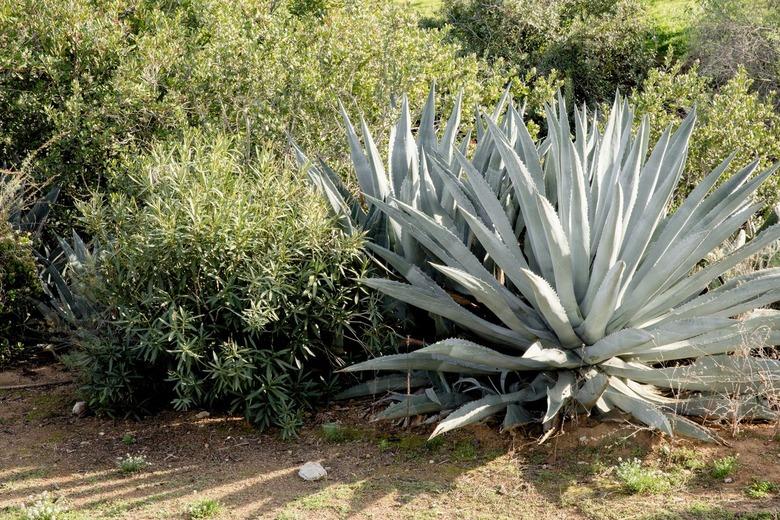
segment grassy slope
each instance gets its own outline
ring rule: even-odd
[[[430,16],[435,15],[442,3],[442,0],[393,0],[397,3],[410,6],[412,8],[418,11],[425,16]]]
[[[674,46],[678,54],[684,52],[688,42],[690,25],[696,10],[699,4],[699,0],[645,0],[648,7],[648,11],[660,33],[661,37],[660,48],[664,49],[670,45]]]

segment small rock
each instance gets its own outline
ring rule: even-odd
[[[79,401],[74,404],[72,411],[72,414],[76,416],[80,417],[85,415],[87,411],[87,406],[85,401]]]
[[[210,415],[211,414],[207,411],[201,411],[196,415],[196,419],[201,419],[208,418]]]
[[[316,481],[326,477],[327,476],[327,472],[323,466],[319,463],[310,461],[305,463],[299,470],[298,474],[303,480],[310,481]]]
[[[728,477],[724,479],[724,483],[733,483],[733,478],[729,477]]]

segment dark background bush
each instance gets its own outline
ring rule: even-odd
[[[543,75],[557,69],[566,79],[569,92],[579,101],[602,101],[611,98],[618,87],[625,90],[638,85],[655,63],[655,48],[653,44],[653,28],[646,16],[641,1],[632,0],[445,0],[443,10],[444,21],[452,25],[452,34],[467,50],[492,59],[501,58],[511,65],[523,68],[535,67]]]
[[[753,88],[765,95],[780,88],[780,0],[704,0],[701,12],[697,17],[692,31],[691,58],[699,61],[701,70],[719,84],[727,83],[742,67],[753,81]]]

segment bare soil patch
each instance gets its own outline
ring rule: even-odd
[[[665,438],[623,423],[585,423],[567,426],[565,433],[540,446],[532,436],[499,434],[494,426],[477,426],[430,443],[425,442],[431,426],[402,427],[370,422],[370,402],[329,407],[312,418],[297,440],[285,443],[275,432],[260,433],[240,418],[214,415],[198,420],[196,411],[183,413],[169,412],[140,420],[114,420],[92,416],[76,419],[70,412],[76,397],[73,383],[0,391],[0,520],[22,517],[20,507],[35,501],[44,491],[58,497],[69,519],[106,518],[146,519],[159,518],[190,518],[190,508],[208,498],[221,504],[214,518],[421,518],[526,518],[530,519],[587,518],[780,518],[780,496],[774,492],[758,500],[745,493],[755,479],[780,484],[780,441],[774,425],[743,425],[735,437],[729,429],[721,432],[731,446],[712,446]],[[629,494],[615,474],[618,465],[635,457],[668,477],[672,487],[661,494]],[[57,368],[45,367],[33,373],[0,373],[0,386],[69,380],[70,375]],[[297,476],[298,467],[309,460],[321,462],[328,470],[327,480],[306,483]],[[712,461],[729,456],[737,457],[736,468],[728,483],[710,476]],[[136,473],[122,474],[117,461],[129,455],[143,458],[149,464]],[[344,434],[337,441],[323,436],[322,423],[338,421]]]

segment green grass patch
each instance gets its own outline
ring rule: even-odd
[[[779,487],[775,483],[765,480],[754,480],[745,490],[745,494],[749,497],[755,499],[762,499],[767,498],[771,495],[777,493]]]
[[[615,474],[618,480],[625,491],[631,494],[655,494],[664,493],[670,490],[672,486],[671,476],[657,469],[645,467],[639,459],[634,459],[622,462],[616,467]]]
[[[212,518],[218,516],[222,510],[222,504],[218,501],[214,499],[204,499],[190,505],[187,511],[188,517],[193,520],[196,520]]]
[[[328,443],[343,443],[359,439],[363,433],[360,429],[334,422],[324,423],[321,427],[320,434]]]
[[[442,0],[393,0],[400,5],[406,5],[418,12],[421,16],[431,17],[437,14],[442,4]]]
[[[134,456],[129,454],[118,460],[117,465],[121,473],[126,474],[130,474],[139,472],[147,466],[148,464],[145,457],[141,455]]]
[[[675,55],[680,56],[686,52],[689,43],[691,28],[695,13],[700,4],[698,0],[646,0],[648,12],[659,34],[658,48],[664,53],[671,45],[675,50]]]
[[[710,474],[713,478],[722,479],[734,473],[737,467],[737,456],[726,456],[712,462]]]

